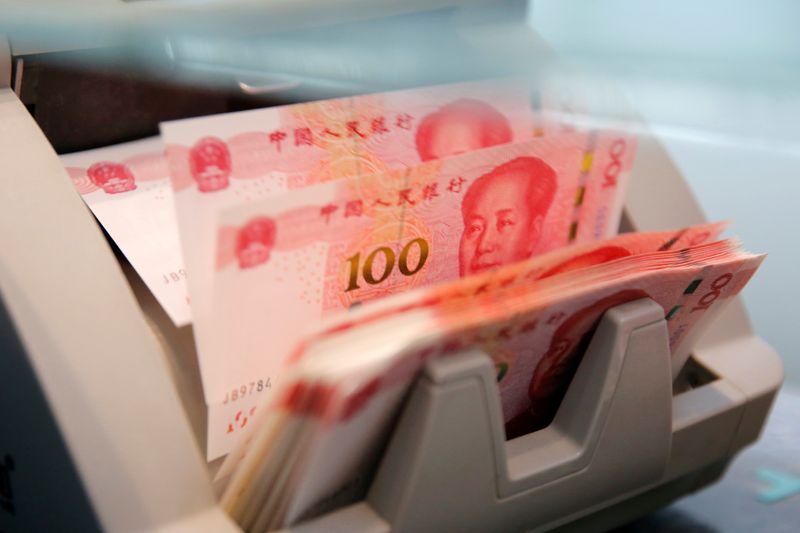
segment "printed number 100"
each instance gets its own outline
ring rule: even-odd
[[[360,251],[346,260],[350,266],[348,287],[345,292],[360,288],[358,283],[359,273],[368,284],[373,285],[381,283],[391,275],[396,263],[401,274],[408,276],[414,275],[422,269],[425,264],[429,254],[429,245],[423,238],[416,238],[407,243],[402,249],[396,262],[395,252],[387,246],[382,246],[375,249],[367,256],[362,267]],[[416,265],[410,267],[408,263],[408,256],[413,246],[419,247],[419,257]],[[373,268],[377,255],[383,255],[385,259],[383,270],[376,275]]]

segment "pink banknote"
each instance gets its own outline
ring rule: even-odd
[[[186,283],[186,273],[181,252],[168,169],[161,139],[153,138],[93,150],[59,156],[78,192],[172,320],[178,328],[192,322]]]
[[[188,280],[195,335],[206,399],[211,406],[207,453],[209,460],[227,452],[232,435],[246,426],[247,414],[252,406],[242,405],[240,391],[253,389],[257,397],[259,388],[249,386],[267,378],[259,374],[249,374],[245,380],[234,384],[217,376],[209,346],[208,332],[212,327],[212,285],[216,254],[216,219],[220,209],[309,185],[353,175],[364,175],[405,167],[436,158],[503,143],[525,139],[545,133],[540,123],[535,127],[529,89],[523,84],[505,80],[459,84],[307,103],[165,123],[161,128],[167,152],[183,253],[190,276]],[[225,395],[237,401],[219,404]]]
[[[422,161],[496,144],[530,138],[534,135],[529,92],[525,85],[506,81],[490,81],[427,88],[307,103],[164,123],[160,127],[166,148],[183,253],[191,276],[188,280],[198,350],[201,355],[201,370],[204,365],[205,337],[211,310],[211,285],[215,262],[216,216],[220,209],[312,184],[354,175],[363,175],[415,165]],[[214,378],[203,369],[203,382],[208,383]]]
[[[497,298],[506,291],[517,291],[516,287],[574,271],[583,276],[580,270],[625,258],[630,268],[637,268],[637,255],[645,262],[653,252],[663,252],[697,246],[715,241],[728,226],[729,222],[717,222],[666,231],[626,233],[613,238],[556,249],[531,260],[515,263],[479,276],[474,276],[447,283],[443,283],[424,289],[425,296],[421,297],[419,291],[413,291],[371,304],[368,313],[361,313],[360,322],[355,323],[351,315],[341,315],[338,320],[328,320],[329,327],[319,332],[318,336],[324,336],[342,329],[362,326],[369,322],[386,319],[390,315],[406,313],[418,308],[445,305],[455,306],[466,305],[475,298],[485,293],[494,293]],[[295,364],[302,351],[302,345],[290,359],[290,364]],[[682,360],[675,364],[675,374],[681,368]],[[312,342],[313,339],[306,338],[304,342]]]
[[[326,316],[378,298],[420,287],[492,270],[569,244],[592,241],[615,231],[621,213],[611,211],[623,193],[632,158],[632,150],[624,154],[623,163],[613,183],[607,180],[607,167],[618,157],[617,146],[630,141],[612,132],[554,136],[494,147],[387,173],[350,177],[226,210],[220,219],[213,317],[205,366],[213,372],[214,380],[206,383],[208,395],[219,399],[252,376],[276,376],[279,368],[304,331]]]

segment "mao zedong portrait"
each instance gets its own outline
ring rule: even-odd
[[[577,311],[563,321],[553,334],[549,347],[538,363],[530,380],[528,393],[529,403],[527,409],[510,420],[506,425],[506,438],[512,439],[547,426],[551,423],[584,354],[587,349],[593,334],[604,313],[609,309],[618,305],[651,296],[641,289],[624,289],[604,297]]]
[[[557,186],[556,173],[547,163],[536,157],[518,157],[500,165],[475,180],[470,186],[463,198],[461,208],[464,228],[459,245],[459,270],[462,277],[530,258],[541,236],[543,224],[554,198]]]
[[[492,106],[480,100],[464,98],[448,104],[424,117],[420,122],[415,138],[418,154],[423,162],[463,153],[513,141],[512,129],[506,117]]]

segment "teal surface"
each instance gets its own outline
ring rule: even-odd
[[[687,497],[660,511],[619,529],[616,533],[672,532],[735,533],[797,533],[800,529],[800,388],[785,388],[779,395],[763,435],[756,444],[739,455],[720,482],[696,494]]]

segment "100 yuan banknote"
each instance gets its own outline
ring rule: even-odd
[[[181,252],[169,174],[162,144],[158,137],[59,156],[77,191],[178,328],[192,322],[186,283],[186,273]]]
[[[505,80],[467,83],[306,103],[170,122],[161,125],[168,161],[184,255],[191,276],[188,280],[197,333],[202,337],[203,323],[210,310],[210,283],[213,271],[215,216],[220,209],[313,184],[340,179],[347,176],[380,173],[490,146],[528,139],[544,132],[536,127],[528,87],[524,84]]]
[[[165,123],[160,127],[168,158],[183,253],[186,265],[195,336],[207,403],[213,402],[208,389],[214,369],[204,368],[209,342],[206,332],[212,327],[212,284],[215,261],[216,214],[223,208],[306,186],[350,176],[384,172],[508,142],[516,142],[561,131],[543,123],[544,110],[552,99],[519,80],[489,80],[290,105]],[[247,426],[248,411],[226,403],[224,409],[211,409],[209,427],[224,426],[227,436]],[[267,389],[265,376],[239,384],[235,397]],[[218,446],[215,434],[209,434],[207,454],[210,459],[224,453],[224,446]],[[612,167],[609,172],[612,176],[621,169]]]
[[[213,316],[203,368],[209,370],[206,392],[214,401],[227,403],[234,394],[246,411],[259,400],[257,395],[240,395],[241,385],[266,376],[277,379],[277,371],[304,331],[326,316],[376,298],[501,267],[565,245],[602,238],[617,230],[623,194],[633,157],[632,141],[615,132],[554,136],[498,146],[397,171],[338,180],[224,211],[220,220]],[[608,168],[618,169],[611,179]]]

